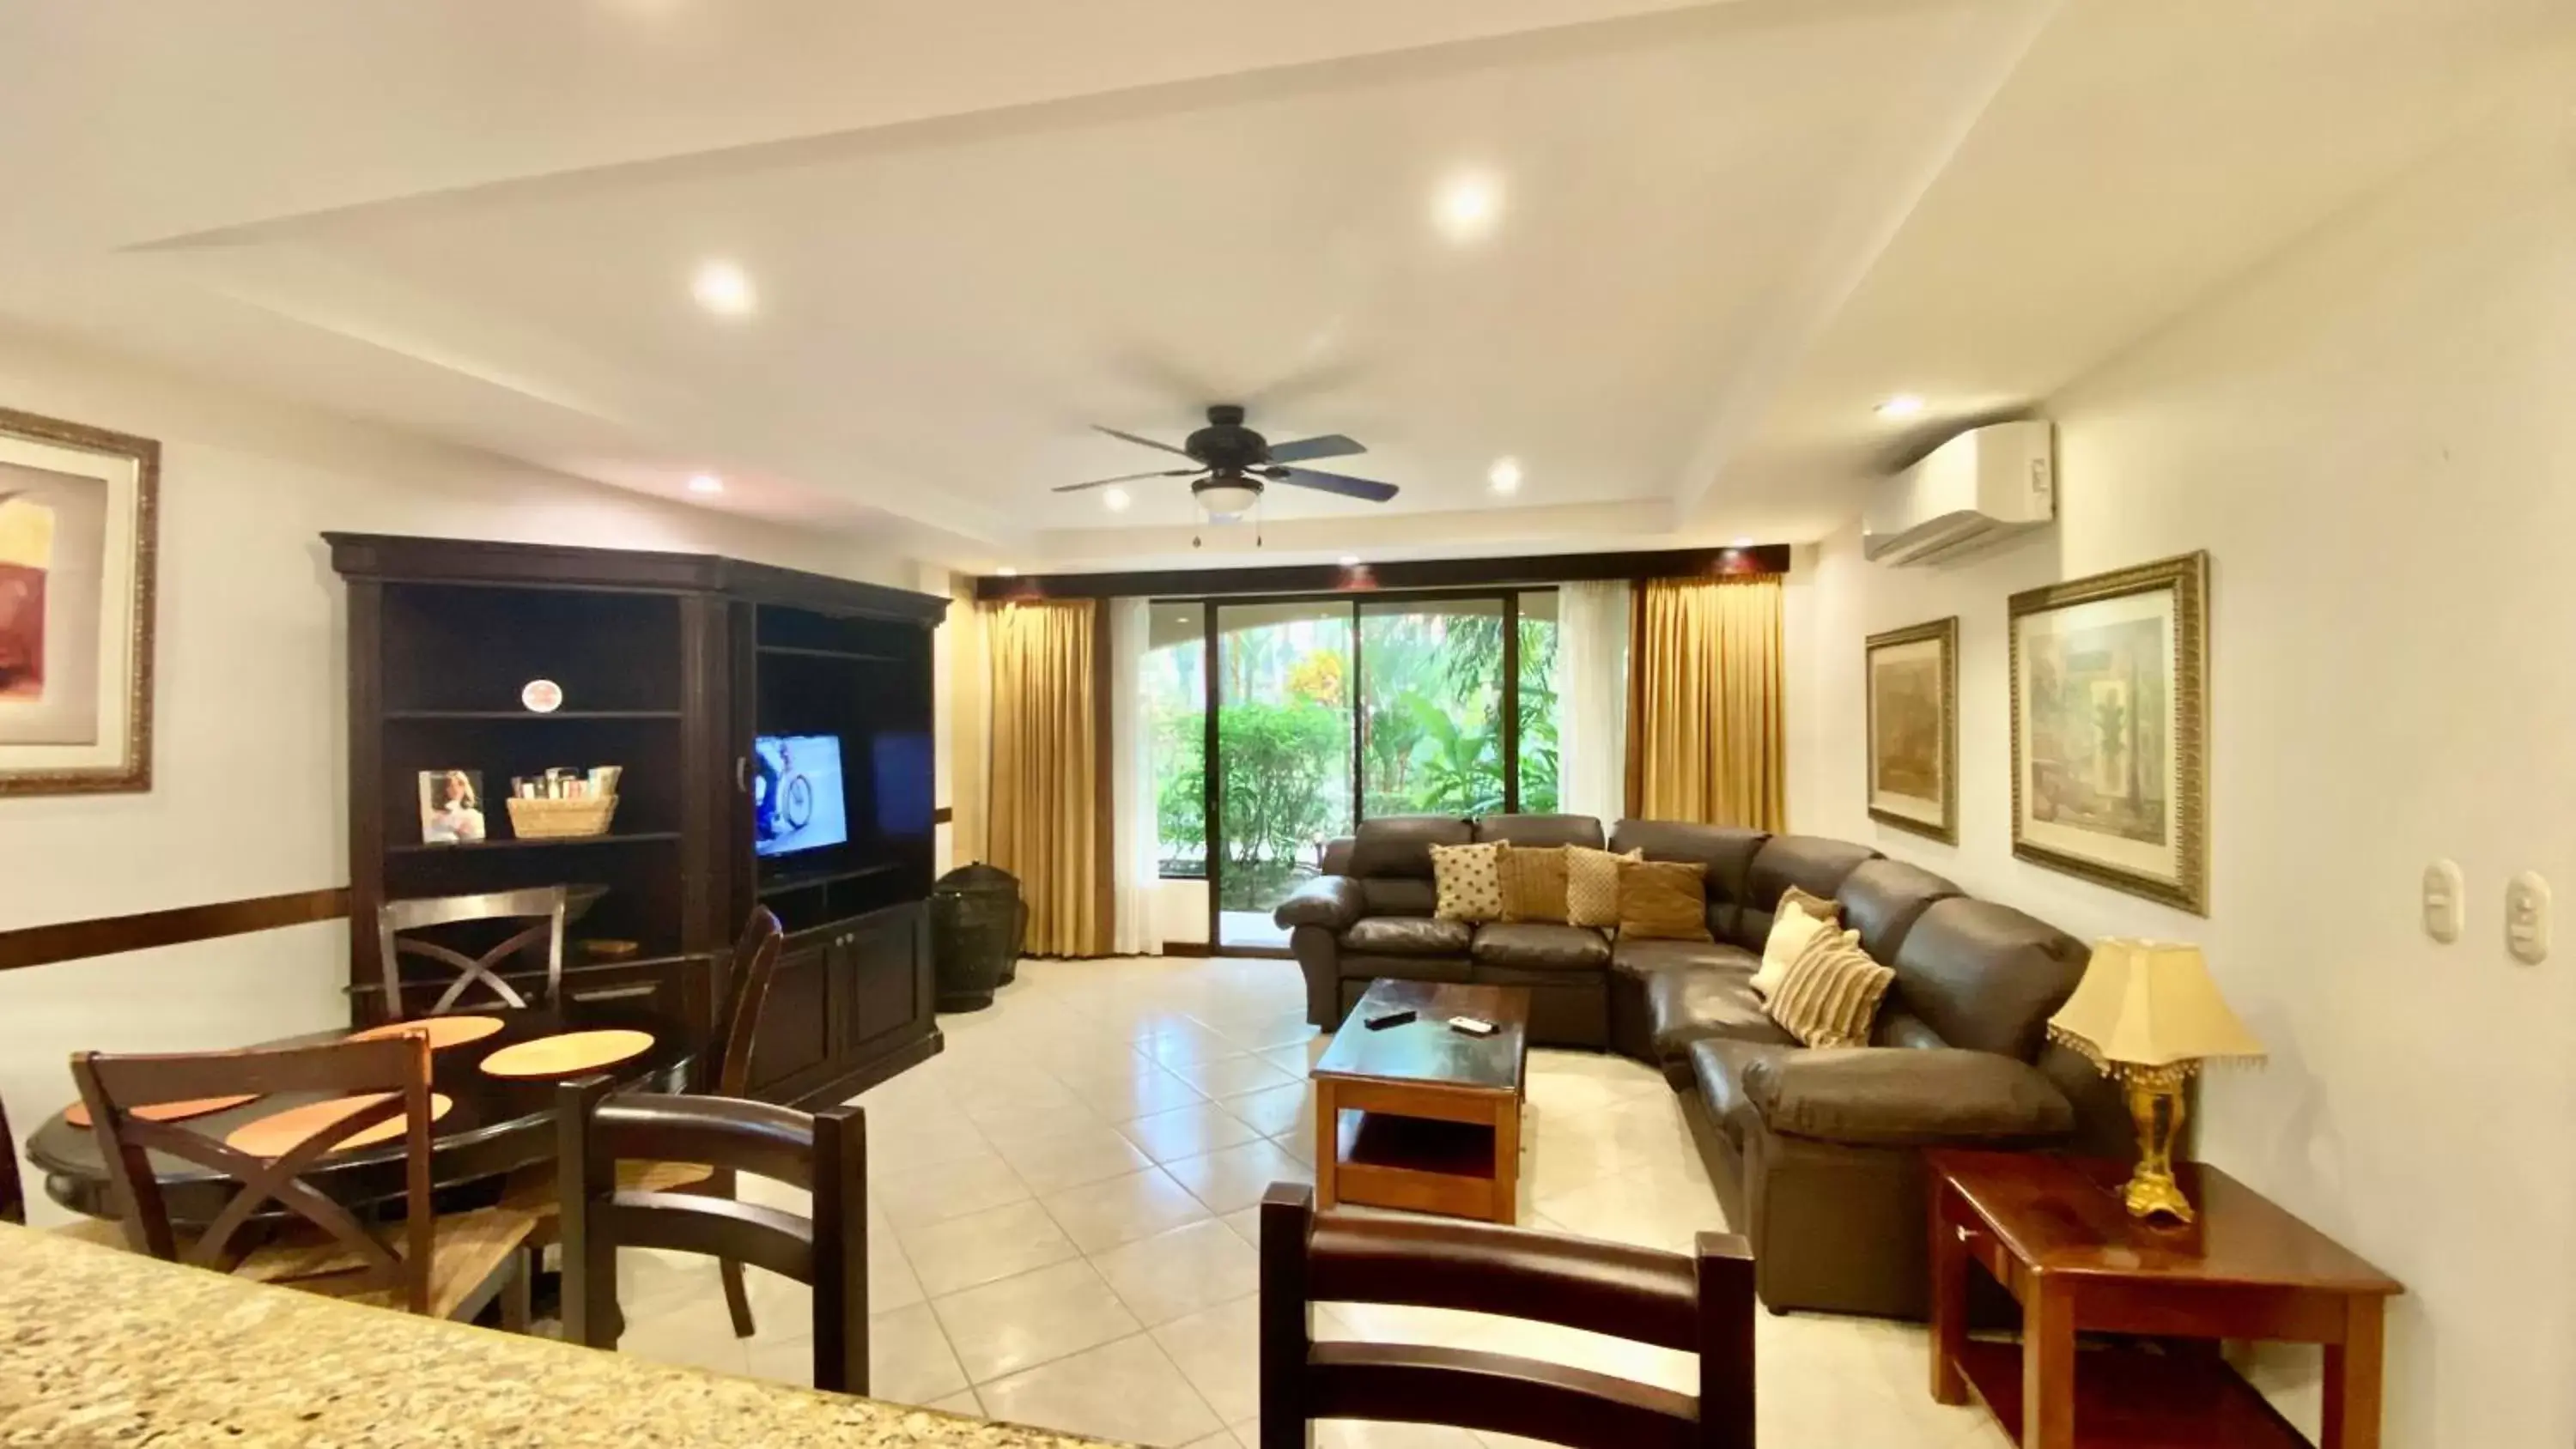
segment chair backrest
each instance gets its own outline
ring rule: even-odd
[[[424,1015],[440,1015],[462,1004],[467,990],[479,980],[507,1006],[524,1008],[530,1003],[499,974],[499,966],[543,941],[547,973],[544,999],[554,1001],[560,995],[568,890],[554,886],[469,895],[387,901],[379,907],[377,929],[387,1017],[397,1019],[406,1016],[400,966],[404,955],[432,960],[458,973]],[[476,957],[437,942],[406,937],[404,933],[460,923],[493,920],[526,922],[525,927]]]
[[[701,1079],[717,1096],[738,1097],[747,1095],[751,1057],[762,1011],[771,987],[783,942],[783,929],[776,915],[766,907],[755,906],[732,953],[730,990],[712,1036],[718,1053]]]
[[[618,1333],[616,1249],[633,1246],[707,1255],[758,1266],[812,1287],[813,1386],[865,1395],[869,1365],[864,1113],[851,1105],[812,1115],[768,1103],[725,1097],[637,1094],[610,1096],[609,1078],[595,1077],[561,1086],[558,1093],[564,1338],[594,1347],[615,1348]],[[705,1194],[618,1191],[617,1163],[622,1160],[679,1161],[756,1175],[809,1189],[812,1216]]]
[[[70,1065],[110,1175],[128,1243],[134,1250],[162,1259],[228,1272],[245,1254],[272,1223],[258,1216],[271,1202],[322,1230],[358,1267],[345,1282],[354,1290],[393,1288],[411,1312],[428,1313],[433,1253],[431,1051],[426,1032],[413,1031],[382,1038],[296,1047],[174,1055],[75,1054]],[[281,1093],[379,1094],[274,1159],[241,1151],[185,1122],[158,1122],[133,1114],[138,1106],[239,1094],[266,1096]],[[403,1119],[408,1213],[403,1254],[395,1254],[345,1208],[302,1180],[302,1173],[355,1134],[398,1117]],[[220,1213],[184,1248],[174,1231],[149,1155],[154,1151],[189,1162],[241,1184]]]
[[[26,1221],[25,1206],[16,1146],[10,1130],[4,1104],[0,1104],[0,1221],[23,1226]]]
[[[1702,1233],[1695,1257],[1488,1225],[1315,1213],[1308,1186],[1277,1183],[1263,1199],[1260,1228],[1260,1449],[1306,1449],[1315,1419],[1356,1419],[1421,1423],[1523,1435],[1583,1449],[1748,1449],[1754,1444],[1753,1278],[1750,1250],[1739,1236]],[[1696,1396],[1592,1372],[1498,1353],[1418,1345],[1313,1341],[1310,1306],[1335,1301],[1450,1308],[1546,1322],[1699,1355]]]

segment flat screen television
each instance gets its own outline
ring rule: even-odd
[[[846,844],[849,838],[839,736],[832,735],[760,736],[754,742],[755,854],[761,858],[784,856]]]

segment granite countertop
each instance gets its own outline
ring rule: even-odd
[[[22,1228],[0,1225],[0,1445],[76,1449],[104,1446],[311,1446],[315,1449],[403,1449],[407,1446],[509,1445],[517,1449],[644,1449],[654,1446],[762,1446],[766,1449],[1097,1449],[1097,1441],[647,1362],[632,1357],[341,1303]]]

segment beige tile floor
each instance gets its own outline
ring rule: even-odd
[[[947,1052],[869,1093],[873,1393],[875,1397],[1156,1446],[1255,1445],[1256,1201],[1270,1181],[1309,1178],[1307,1063],[1323,1044],[1303,1021],[1296,967],[1284,960],[1029,961],[989,1011],[943,1017]],[[1644,1066],[1592,1053],[1541,1051],[1530,1056],[1522,1214],[1530,1227],[1679,1249],[1724,1221],[1668,1087]],[[1919,1328],[1870,1320],[1757,1314],[1759,1421],[1765,1446],[1871,1445],[1998,1449],[2008,1442],[1974,1411],[1935,1406],[1925,1393],[1925,1336]],[[620,1263],[629,1353],[799,1383],[811,1364],[804,1289],[753,1269],[757,1338],[732,1337],[711,1262],[632,1252]],[[1318,1313],[1325,1334],[1503,1349],[1689,1389],[1689,1356],[1483,1315],[1339,1304]],[[1324,1426],[1317,1440],[1330,1449],[1464,1449],[1529,1441],[1443,1429],[1353,1423]],[[801,1193],[747,1181],[745,1195],[801,1207]]]

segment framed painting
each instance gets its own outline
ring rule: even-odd
[[[155,533],[159,445],[153,441],[0,408],[0,796],[149,790],[151,778]]]
[[[1957,843],[1956,616],[1870,636],[1864,645],[1867,700],[1867,796],[1869,816],[1880,823]]]
[[[2201,915],[2206,913],[2207,553],[2201,552],[2013,595],[2009,604],[2014,851],[2016,856]]]

